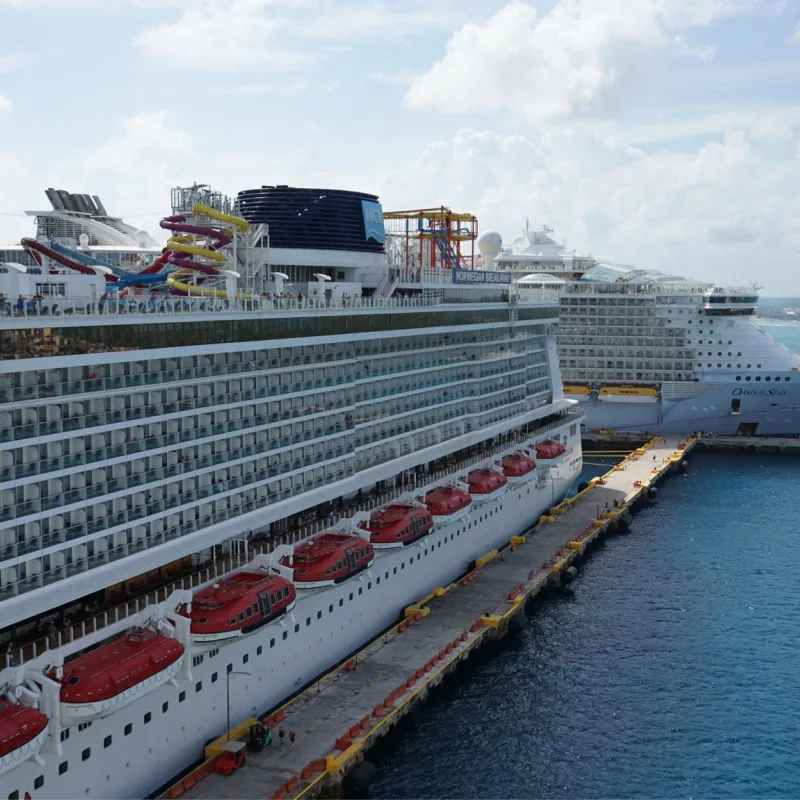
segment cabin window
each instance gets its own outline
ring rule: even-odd
[[[17,790],[12,791],[8,796],[8,800],[19,800],[19,791]]]
[[[276,598],[274,593],[271,593],[269,596],[271,606],[272,605],[274,605],[276,601]]]
[[[91,755],[91,748],[85,748],[82,752],[82,761],[85,761],[89,759]]]
[[[237,618],[232,618],[229,623],[231,625],[235,625],[237,620],[235,619]]]
[[[229,663],[226,667],[226,673],[230,674],[232,671],[232,663]]]
[[[421,554],[418,553],[417,556],[417,557],[418,562],[421,558]]]
[[[263,646],[258,646],[256,651],[256,655],[259,656],[262,654],[263,650]]]
[[[379,575],[376,579],[376,585],[379,585],[381,580],[380,576]]]
[[[251,618],[253,614],[253,612],[252,608],[248,606],[246,610],[246,614],[247,618]]]
[[[384,578],[387,579],[389,578],[389,574],[388,570],[385,574]]]
[[[349,601],[352,601],[354,596],[352,592],[350,593],[349,594]]]
[[[326,569],[325,572],[326,575],[330,575],[331,570],[330,569]]]
[[[242,660],[243,664],[244,664],[248,663],[249,659],[249,654],[247,653],[243,655]]]
[[[148,724],[151,720],[151,712],[147,712],[144,716],[144,724]]]
[[[68,769],[68,763],[69,762],[65,761],[59,764],[59,775],[61,775],[65,773]]]
[[[367,589],[370,590],[371,590],[372,584],[371,582],[368,582]]]
[[[179,695],[179,702],[183,702],[185,699],[186,695],[185,691],[181,691]]]
[[[363,587],[359,587],[358,592],[359,597],[361,594],[362,596],[363,588]]]
[[[62,730],[60,734],[60,739],[62,742],[67,740],[68,739],[70,734],[70,729],[65,729],[67,730]]]
[[[311,618],[309,617],[307,617],[306,620],[306,626],[310,626],[311,622]]]
[[[405,562],[401,562],[401,570],[404,570],[405,568]]]
[[[428,555],[428,551],[427,547],[424,551],[424,555],[426,556]]]
[[[107,748],[111,746],[112,742],[112,737],[113,736],[109,735],[104,738],[104,748]]]
[[[35,779],[34,784],[34,789],[39,789],[43,786],[44,782],[44,777],[45,776],[41,775]]]
[[[288,635],[288,631],[284,631],[282,635],[282,639],[285,640],[287,639]]]
[[[132,723],[129,723],[125,725],[124,730],[124,734],[125,736],[129,735],[132,731]]]
[[[71,676],[67,681],[68,684],[72,686],[76,685],[79,682],[80,678],[79,676]]]
[[[397,572],[397,567],[394,567],[393,570],[393,574],[396,574]]]
[[[169,705],[168,702],[164,702],[162,705],[162,713],[166,713],[168,710]]]
[[[332,603],[330,606],[329,604],[329,613],[333,613],[334,607]]]
[[[211,678],[211,682],[214,683],[218,680],[218,674],[217,672],[213,672]]]
[[[270,648],[273,648],[275,645],[275,638],[271,638],[270,641]]]
[[[198,681],[195,686],[195,692],[198,693],[203,690],[202,689],[202,681]]]
[[[342,607],[344,602],[343,598],[340,598],[339,603],[339,607]]]
[[[78,725],[78,728],[79,732],[89,728],[90,727],[91,727],[92,722],[87,722],[89,723],[83,723]]]
[[[253,603],[251,607],[251,609],[254,614],[257,613],[257,604],[255,603]]]
[[[244,621],[245,617],[245,616],[244,612],[240,612],[238,616],[238,621]]]
[[[290,590],[288,586],[286,588],[285,586],[283,592],[284,598],[289,598],[290,594]]]
[[[299,627],[300,629],[299,623],[297,624],[295,624],[295,628],[294,629],[295,633],[299,632]]]

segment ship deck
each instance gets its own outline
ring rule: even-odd
[[[523,601],[538,593],[591,542],[625,513],[628,506],[647,493],[652,482],[677,465],[692,445],[684,438],[657,439],[605,475],[603,484],[597,484],[559,506],[560,514],[536,525],[523,543],[517,542],[497,555],[488,554],[486,562],[456,584],[444,588],[407,610],[407,614],[423,610],[415,623],[404,629],[402,623],[376,640],[341,667],[334,670],[267,719],[272,728],[273,743],[259,754],[249,754],[246,766],[225,778],[211,771],[210,763],[171,788],[167,796],[209,800],[213,798],[258,798],[316,796],[327,780],[337,781],[360,756],[477,645],[524,606]],[[233,730],[233,737],[246,738],[248,722]],[[286,732],[286,743],[279,745],[278,726]],[[295,731],[296,743],[288,743],[289,731]]]

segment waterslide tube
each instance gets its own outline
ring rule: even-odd
[[[193,286],[180,281],[174,276],[170,276],[166,281],[172,289],[181,294],[193,296],[200,296],[224,299],[228,299],[228,294],[223,290]],[[239,299],[253,299],[250,294],[236,292],[235,297]]]
[[[232,225],[238,232],[243,233],[249,231],[249,223],[245,220],[241,218],[219,212],[204,204],[198,203],[193,206],[193,211],[199,214],[203,214],[213,219]]]
[[[224,246],[231,242],[231,237],[228,232],[218,229],[195,225],[186,224],[184,216],[178,215],[162,219],[159,224],[163,229],[179,233],[192,233],[212,239],[216,240],[216,248]]]
[[[169,263],[182,268],[200,272],[207,275],[213,276],[218,275],[218,271],[215,267],[206,265],[196,261],[186,258],[181,258],[177,255],[173,254],[169,256]]]
[[[89,275],[97,275],[97,270],[91,267],[67,257],[37,241],[26,237],[21,240],[21,245],[28,251],[34,251],[43,255],[72,270]],[[99,268],[107,271],[105,277],[107,281],[115,281],[118,279],[106,264]]]
[[[165,282],[167,274],[149,273],[135,273],[110,266],[101,260],[87,254],[72,250],[56,242],[51,242],[51,248],[57,253],[80,262],[89,266],[96,266],[102,269],[112,270],[117,277],[120,286],[143,285],[148,285]]]

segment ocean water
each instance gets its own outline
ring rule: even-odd
[[[450,680],[370,757],[380,770],[371,792],[375,798],[602,798],[800,798],[800,505],[797,500],[800,459],[791,457],[696,453],[687,474],[673,476],[661,485],[657,500],[636,515],[630,533],[607,539],[581,567],[578,580],[543,601],[523,632],[479,652],[465,672]]]
[[[781,324],[769,324],[761,323],[760,326],[769,334],[795,352],[800,354],[800,322],[790,322]]]

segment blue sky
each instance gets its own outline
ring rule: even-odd
[[[610,259],[736,285],[758,278],[767,294],[800,294],[800,98],[800,0],[434,0],[394,3],[354,0],[0,0],[0,243],[31,232],[22,210],[46,206],[45,186],[98,193],[111,210],[152,231],[169,205],[169,187],[205,181],[228,193],[269,182],[365,189],[380,195],[386,209],[444,204],[478,215],[482,229],[497,229],[508,242],[525,222],[549,224],[571,247]]]

